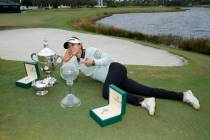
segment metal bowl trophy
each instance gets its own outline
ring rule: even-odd
[[[60,103],[61,107],[65,108],[70,107],[76,107],[80,106],[81,102],[79,98],[75,96],[72,92],[71,87],[73,84],[73,82],[77,77],[79,73],[79,71],[74,64],[73,66],[71,62],[64,62],[60,69],[60,73],[62,78],[67,81],[66,82],[66,83],[69,88],[69,90],[67,96],[66,96],[62,99]]]
[[[46,39],[44,41],[44,48],[37,53],[32,53],[31,55],[31,59],[38,62],[40,67],[40,68],[47,76],[46,78],[42,80],[36,81],[33,82],[32,85],[35,89],[37,91],[36,94],[37,95],[42,96],[47,94],[48,92],[48,88],[53,86],[56,82],[56,80],[53,76],[52,72],[55,70],[55,66],[59,63],[63,62],[62,61],[62,57],[58,55],[56,55],[55,51],[51,50],[53,49],[48,48],[48,43]],[[60,58],[60,62],[59,61]]]

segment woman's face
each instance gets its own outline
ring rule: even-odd
[[[69,50],[71,51],[72,55],[77,56],[79,55],[81,50],[81,46],[78,44],[68,44],[70,45]]]

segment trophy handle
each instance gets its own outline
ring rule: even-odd
[[[37,54],[36,53],[32,53],[31,55],[31,59],[35,61],[39,60],[37,58]],[[34,56],[36,56],[36,59],[34,59]]]
[[[63,57],[58,55],[56,57],[56,64],[64,63],[63,62]]]

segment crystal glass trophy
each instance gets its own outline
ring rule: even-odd
[[[73,85],[73,81],[75,80],[77,76],[79,71],[78,70],[75,65],[72,65],[72,63],[66,62],[65,64],[64,62],[60,69],[60,74],[63,79],[66,80],[66,83],[69,89],[68,94],[67,92],[67,96],[66,96],[62,99],[60,103],[61,107],[65,108],[70,107],[76,107],[80,106],[81,102],[79,98],[74,95],[71,89],[72,85]]]

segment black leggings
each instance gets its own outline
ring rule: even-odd
[[[109,85],[112,84],[116,85],[117,86],[128,93],[127,98],[127,102],[134,105],[140,105],[140,102],[144,100],[145,99],[141,96],[152,97],[153,97],[165,99],[179,100],[180,102],[183,98],[183,93],[180,93],[157,88],[153,88],[140,84],[133,80],[128,78],[127,75],[127,70],[125,66],[119,63],[114,62],[110,64],[110,65],[107,77],[103,86],[103,97],[106,99],[108,99],[109,95]]]

